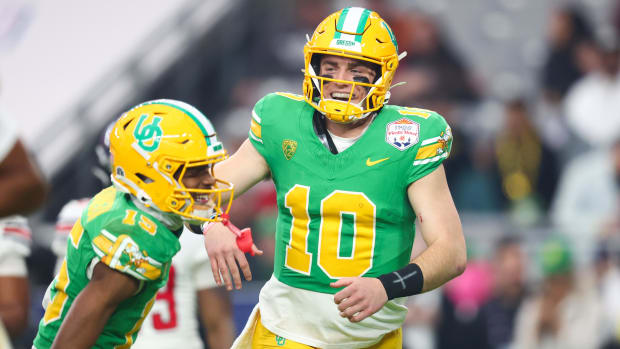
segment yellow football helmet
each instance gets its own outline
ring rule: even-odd
[[[389,89],[399,61],[406,53],[399,56],[397,42],[388,24],[375,12],[367,9],[356,7],[348,7],[330,15],[319,24],[313,35],[304,46],[304,56],[305,64],[303,88],[305,99],[308,103],[332,121],[344,123],[364,118],[374,111],[380,109],[389,97]],[[319,64],[321,55],[333,55],[361,60],[365,61],[377,66],[377,77],[374,82],[368,83],[353,81],[346,81],[320,76]],[[331,99],[323,95],[323,85],[327,82],[334,82],[351,84],[352,88],[348,101]],[[364,86],[368,91],[366,97],[359,103],[352,103],[353,90],[357,86]]]
[[[123,114],[116,122],[110,133],[110,145],[112,172],[111,180],[118,189],[134,196],[145,206],[154,208],[162,212],[172,212],[193,223],[203,221],[220,221],[219,215],[228,212],[232,201],[233,187],[231,183],[215,178],[215,184],[209,189],[186,188],[182,180],[188,168],[208,166],[213,177],[213,165],[227,158],[227,154],[221,142],[217,139],[215,130],[206,116],[189,104],[173,100],[161,99],[146,102],[135,107]],[[231,195],[225,208],[222,194],[227,192]]]

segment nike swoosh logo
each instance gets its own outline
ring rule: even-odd
[[[387,158],[379,159],[380,160],[371,161],[369,157],[366,161],[366,165],[370,167],[387,160],[390,158],[388,156]]]

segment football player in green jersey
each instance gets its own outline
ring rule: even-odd
[[[242,193],[260,180],[271,177],[276,187],[278,211],[274,268],[273,276],[260,291],[259,303],[232,348],[398,348],[402,346],[401,326],[407,312],[406,297],[434,289],[463,272],[466,262],[466,248],[459,217],[448,187],[442,162],[448,157],[452,142],[451,129],[440,115],[430,110],[386,105],[392,79],[403,53],[399,55],[396,40],[387,23],[376,12],[352,6],[332,14],[322,22],[304,47],[305,64],[303,94],[275,93],[263,97],[253,109],[249,137],[230,158],[216,165],[215,175],[234,184],[236,193]],[[242,286],[236,262],[245,265],[245,259],[235,245],[235,236],[221,224],[213,224],[205,230],[205,242],[217,282],[226,284],[229,288]],[[427,249],[414,259],[411,255],[416,218]]]
[[[216,220],[229,209],[224,203],[222,193],[232,196],[232,185],[213,176],[213,165],[225,159],[227,154],[208,119],[191,105],[178,101],[162,99],[147,102],[130,109],[118,119],[109,134],[113,185],[97,194],[86,207],[69,234],[66,256],[57,275],[50,285],[43,300],[45,311],[32,347],[39,349],[50,348],[129,348],[135,340],[141,324],[154,302],[156,293],[167,281],[171,259],[180,250],[179,237],[184,225]]]

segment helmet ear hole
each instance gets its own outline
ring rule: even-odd
[[[136,173],[136,175],[140,180],[146,184],[148,184],[154,182],[154,180],[145,175],[141,173]]]
[[[173,178],[177,180],[178,181],[185,166],[182,165],[178,167],[178,168],[173,175]]]

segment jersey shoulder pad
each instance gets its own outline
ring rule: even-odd
[[[408,182],[410,183],[419,179],[434,171],[449,155],[452,144],[452,133],[450,127],[441,115],[431,110],[396,106],[390,106],[386,108],[387,132],[391,132],[395,133],[394,140],[391,144],[405,152],[401,153],[409,159],[414,159],[410,163],[408,171]],[[396,137],[400,134],[404,134],[403,126],[406,126],[406,135],[408,143],[399,144]]]
[[[285,92],[276,92],[272,94],[269,95],[275,95],[288,98],[288,99],[299,102],[300,101],[305,102],[305,97],[302,95]]]
[[[88,212],[82,218],[83,226],[90,239],[92,248],[101,261],[111,268],[128,274],[141,280],[150,281],[157,280],[163,276],[167,265],[180,248],[178,240],[174,234],[162,224],[149,214],[138,209],[125,195],[115,195],[112,205],[107,205],[109,209],[88,220]],[[106,206],[105,202],[97,202],[103,199],[108,200],[112,198],[96,197],[89,203],[88,211],[97,205]]]
[[[382,114],[384,113],[388,114],[391,120],[397,120],[402,118],[406,118],[419,124],[424,124],[436,122],[438,120],[443,120],[443,117],[436,112],[428,109],[408,107],[392,105],[386,105],[382,110]]]
[[[291,116],[298,115],[297,111],[303,108],[307,105],[303,96],[284,92],[275,92],[267,95],[257,102],[252,111],[252,115],[249,136],[254,142],[263,143],[264,129],[275,127],[291,118]]]
[[[390,125],[401,124],[409,126],[409,128],[414,128],[410,131],[415,137],[414,144],[410,145],[407,149],[416,153],[415,160],[423,160],[438,155],[442,155],[446,158],[451,148],[452,140],[452,133],[450,127],[442,116],[436,112],[426,109],[388,105],[383,108],[382,115],[386,115],[387,129],[390,130]]]
[[[420,141],[415,158],[414,165],[423,164],[429,162],[437,161],[446,159],[449,155],[452,147],[452,142],[453,140],[451,128],[440,114],[434,112],[420,124]]]

